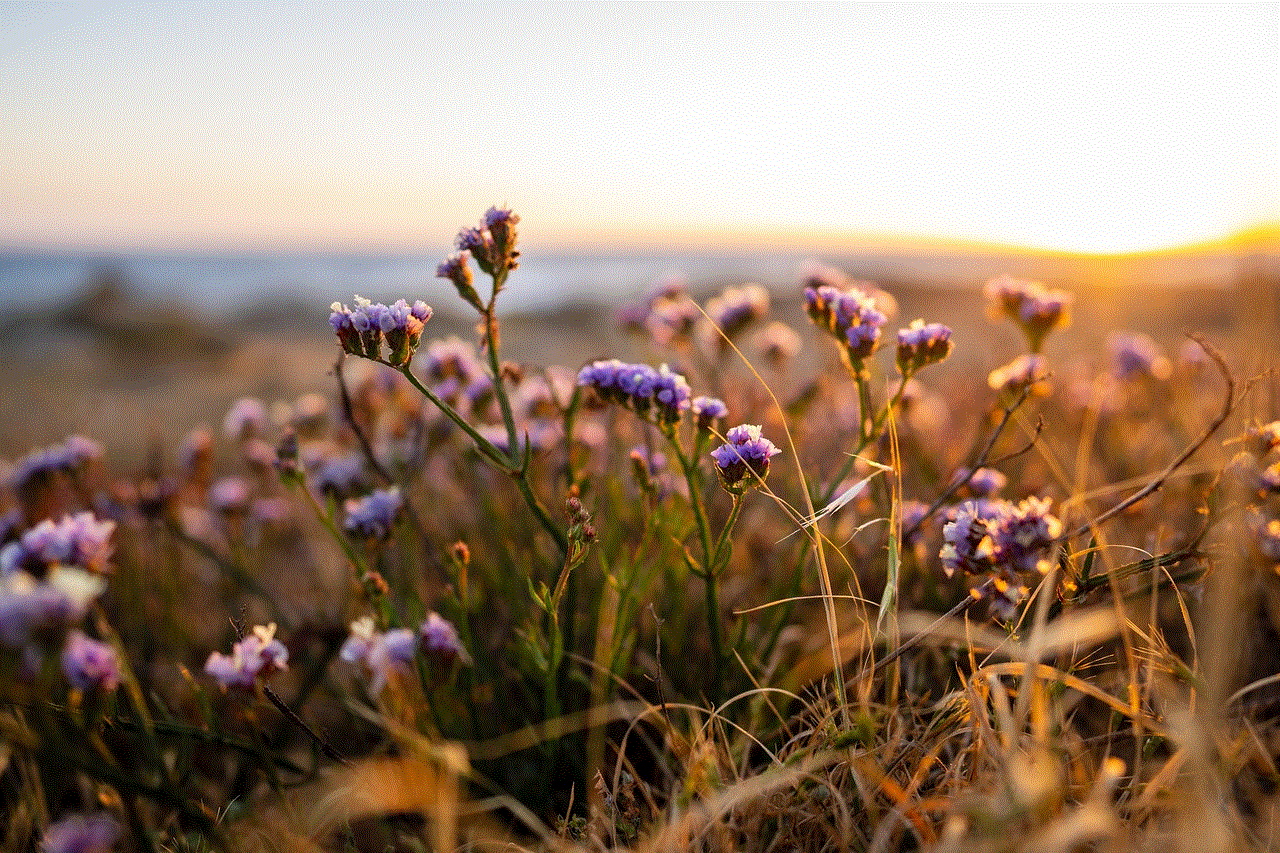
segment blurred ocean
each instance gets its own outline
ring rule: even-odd
[[[9,254],[0,254],[0,310],[23,311],[53,305],[82,293],[88,284],[110,275],[145,295],[185,305],[214,317],[225,317],[266,301],[326,305],[335,300],[350,302],[354,293],[376,299],[419,298],[440,303],[453,296],[451,285],[434,276],[439,257],[407,255],[306,254],[211,255],[164,253],[124,254]],[[793,286],[805,256],[772,253],[733,256],[680,254],[658,255],[522,256],[519,268],[511,277],[501,299],[507,311],[546,309],[577,302],[613,303],[646,291],[653,282],[671,271],[685,274],[693,286],[755,281],[773,287]],[[488,280],[477,274],[477,286],[483,294]]]

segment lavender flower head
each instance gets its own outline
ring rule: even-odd
[[[1108,340],[1108,345],[1113,357],[1113,372],[1119,379],[1126,380],[1145,378],[1160,380],[1168,379],[1172,374],[1172,364],[1152,338],[1146,334],[1118,332],[1111,335]]]
[[[688,340],[702,317],[702,313],[695,302],[687,295],[681,294],[674,297],[655,299],[649,306],[641,322],[641,326],[647,331],[655,343],[661,346],[667,346],[678,340]]]
[[[755,342],[757,351],[776,369],[780,369],[800,352],[802,344],[800,337],[790,326],[778,321],[774,321],[766,326],[757,337]]]
[[[77,567],[55,566],[41,581],[24,570],[5,571],[0,577],[0,644],[12,648],[20,648],[30,642],[34,634],[46,628],[60,629],[83,618],[90,604],[106,590],[106,581]]]
[[[419,645],[425,657],[445,663],[451,663],[456,660],[466,665],[471,664],[471,658],[462,644],[458,631],[452,623],[432,610],[418,628]]]
[[[692,399],[690,406],[690,411],[696,419],[698,430],[708,432],[717,420],[725,417],[728,412],[727,407],[724,402],[717,398],[706,396],[699,396]]]
[[[103,455],[104,449],[98,442],[80,435],[72,435],[59,444],[31,451],[16,461],[4,477],[5,485],[20,490],[33,482],[58,472],[74,472]]]
[[[937,323],[924,324],[923,319],[916,319],[907,328],[897,331],[897,356],[896,361],[899,371],[905,376],[909,376],[925,366],[943,361],[951,353],[952,347],[951,337],[952,331],[947,326]]]
[[[770,301],[768,291],[758,284],[752,283],[736,287],[726,288],[722,293],[706,302],[705,310],[711,324],[706,330],[704,342],[722,351],[728,348],[726,338],[732,339],[753,321],[763,316],[768,312]]]
[[[363,498],[347,500],[344,506],[345,513],[344,528],[349,534],[363,539],[374,540],[386,539],[390,534],[403,504],[403,500],[399,488],[394,486],[386,489],[378,490]]]
[[[969,478],[962,490],[977,498],[994,498],[1008,483],[1007,477],[1001,472],[995,469],[983,467],[976,470],[970,476],[968,467],[957,470],[953,483],[968,477]]]
[[[324,458],[318,461],[309,460],[310,478],[311,484],[315,491],[323,495],[345,496],[357,490],[363,485],[365,476],[364,459],[359,453],[350,453]]]
[[[82,691],[101,689],[108,692],[116,689],[121,679],[121,665],[115,649],[110,645],[90,638],[78,629],[69,634],[61,656],[62,669],[72,687]]]
[[[645,364],[630,364],[612,359],[595,361],[583,367],[578,373],[577,382],[579,386],[592,388],[604,401],[623,404],[644,417],[653,411],[659,424],[674,424],[690,406],[691,392],[686,379],[664,364],[657,370]]]
[[[989,312],[993,318],[1006,317],[1019,325],[1027,339],[1031,352],[1039,352],[1045,338],[1054,328],[1069,324],[1072,296],[1065,291],[1047,288],[1038,282],[1015,279],[1006,275],[989,281],[983,289],[989,304]]]
[[[727,443],[712,451],[711,455],[715,463],[717,472],[725,489],[735,494],[740,494],[754,482],[763,482],[768,473],[770,457],[782,452],[772,442],[762,436],[761,427],[757,425],[743,424],[732,428],[726,434]],[[748,479],[748,473],[755,476]]]
[[[447,279],[452,282],[460,297],[477,310],[483,312],[484,305],[473,284],[473,277],[468,262],[471,256],[469,251],[464,250],[452,254],[443,262],[437,266],[436,277]]]
[[[40,853],[108,853],[115,848],[123,833],[123,827],[116,819],[105,813],[95,813],[87,815],[77,814],[70,815],[48,826],[40,840]]]
[[[249,506],[250,497],[248,484],[243,478],[236,476],[230,476],[217,480],[210,489],[209,496],[210,505],[219,512],[225,514],[242,514],[246,512]]]
[[[259,680],[265,680],[273,671],[287,669],[288,651],[280,641],[275,639],[276,625],[272,623],[266,626],[255,626],[250,634],[233,644],[231,656],[217,652],[211,653],[205,665],[205,672],[216,680],[224,690],[230,688],[250,689]]]
[[[18,569],[29,570],[41,575],[56,566],[75,566],[91,571],[101,571],[112,551],[110,541],[117,524],[111,520],[99,521],[92,512],[84,511],[73,515],[69,515],[56,522],[46,519],[25,532],[18,541],[9,543],[0,552],[0,570],[5,574]]]
[[[356,295],[354,310],[337,301],[331,304],[330,323],[345,351],[350,354],[381,361],[384,340],[388,350],[386,361],[395,366],[407,364],[416,350],[425,324],[432,315],[432,309],[420,300],[411,306],[402,298],[390,306],[374,302]]]
[[[1019,393],[1029,385],[1033,394],[1043,394],[1048,392],[1047,373],[1047,360],[1040,354],[1024,354],[1016,357],[1013,361],[994,370],[988,375],[988,385],[993,390],[1008,393]]]
[[[832,334],[843,344],[845,354],[851,366],[856,367],[874,352],[880,340],[882,326],[887,320],[886,315],[877,308],[874,298],[857,288],[844,292],[828,285],[823,285],[816,288],[810,287],[805,290],[807,312],[815,324]]]
[[[974,594],[983,589],[993,611],[1002,618],[1009,620],[1028,591],[1020,576],[1030,572],[1045,573],[1051,566],[1051,547],[1063,532],[1062,522],[1050,513],[1051,501],[1032,497],[1015,505],[1005,500],[982,500],[965,502],[943,528],[944,544],[940,552],[944,571],[950,578],[958,568],[969,575],[986,575],[989,582],[974,587]]]
[[[252,398],[241,398],[234,403],[226,414],[223,423],[224,434],[231,440],[242,441],[251,438],[262,430],[266,424],[267,414],[266,409],[262,401]]]
[[[499,276],[517,268],[519,253],[516,249],[517,237],[516,225],[520,222],[520,217],[508,209],[492,207],[485,213],[479,227],[464,227],[457,233],[456,246],[460,251],[469,252],[481,270],[491,276]]]
[[[379,694],[393,673],[406,673],[411,670],[417,643],[414,632],[408,629],[394,629],[384,633],[376,630],[373,618],[365,616],[353,622],[350,627],[350,634],[340,651],[341,659],[360,665],[370,677],[369,691],[375,696]]]

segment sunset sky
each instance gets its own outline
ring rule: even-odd
[[[1142,250],[1210,239],[1280,216],[1280,4],[1243,6],[1093,7],[614,5],[181,6],[120,4],[0,6],[0,248],[403,249],[434,246],[493,202],[510,204],[525,216],[524,234],[545,247],[775,244],[873,233],[972,239],[1046,248],[1102,252]]]

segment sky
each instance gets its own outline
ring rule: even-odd
[[[149,4],[0,6],[0,248],[382,250],[433,246],[497,202],[523,215],[522,240],[548,247],[801,245],[878,234],[967,239],[1072,251],[1128,252],[1209,240],[1280,216],[1280,3],[1239,6],[708,5],[153,5]]]

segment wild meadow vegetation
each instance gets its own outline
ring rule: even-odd
[[[969,340],[931,318],[899,318],[893,294],[815,263],[798,285],[807,316],[782,316],[758,285],[695,301],[677,278],[619,313],[652,359],[533,364],[502,346],[502,289],[518,271],[518,215],[492,208],[438,269],[476,320],[474,337],[432,334],[432,308],[419,300],[383,304],[357,298],[329,309],[337,362],[328,396],[270,405],[246,397],[227,413],[221,431],[197,430],[145,472],[114,469],[110,448],[76,435],[13,460],[7,469],[0,586],[0,836],[6,850],[707,850],[707,851],[1275,849],[1280,842],[1280,426],[1272,377],[1241,373],[1233,342],[1192,334],[1168,354],[1153,339],[1115,329],[1105,352],[1062,352],[1054,347],[1074,308],[1068,291],[1001,277],[986,285],[986,316],[969,329],[1017,329],[1003,364],[954,370]],[[984,310],[973,293],[956,293],[967,313]]]

